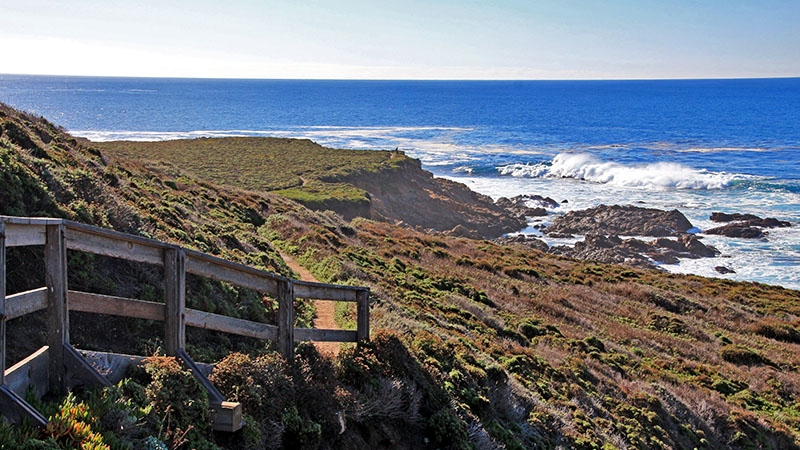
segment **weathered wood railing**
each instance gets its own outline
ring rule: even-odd
[[[164,345],[166,354],[179,358],[208,392],[214,414],[214,429],[234,431],[242,426],[241,405],[227,401],[185,351],[185,327],[189,326],[261,339],[275,340],[282,354],[291,360],[295,341],[363,342],[369,340],[369,292],[367,288],[316,283],[295,280],[167,243],[60,219],[0,216],[0,412],[12,421],[29,420],[43,426],[48,421],[21,398],[31,386],[40,396],[49,391],[61,393],[78,384],[109,385],[108,378],[97,371],[81,352],[72,347],[69,338],[69,310],[153,320],[165,321]],[[164,267],[165,302],[161,303],[69,290],[67,283],[67,250],[75,250]],[[229,283],[275,296],[278,302],[278,325],[271,325],[185,308],[185,286],[187,273]],[[357,330],[294,328],[294,298],[357,302]],[[6,321],[40,310],[46,310],[47,345],[6,371]],[[44,245],[45,287],[6,296],[6,247]],[[110,358],[115,355],[93,352]],[[142,361],[136,357],[126,357],[130,360]]]

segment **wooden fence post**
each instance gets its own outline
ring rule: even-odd
[[[64,359],[64,346],[69,344],[69,321],[67,299],[67,268],[64,224],[46,225],[45,264],[45,278],[47,290],[47,340],[49,360],[49,378],[50,390],[58,395],[66,392],[66,383]]]
[[[165,293],[165,351],[168,356],[178,356],[178,351],[185,349],[185,251],[181,248],[171,248],[164,251]]]
[[[369,317],[369,290],[362,290],[356,292],[357,306],[357,341],[360,343],[368,342],[370,340]]]
[[[6,286],[6,259],[5,236],[5,222],[0,222],[0,385],[5,384],[6,354],[6,312],[5,308]]]
[[[293,310],[294,296],[294,286],[292,282],[288,280],[282,280],[278,282],[278,290],[277,294],[278,304],[278,348],[282,355],[289,361],[293,360],[294,352],[294,314]]]

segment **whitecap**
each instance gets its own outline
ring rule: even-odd
[[[626,165],[615,162],[603,161],[591,155],[583,153],[559,153],[550,163],[526,164],[512,164],[496,168],[500,174],[516,177],[549,178],[571,178],[622,187],[693,189],[722,189],[730,186],[733,181],[749,178],[747,176],[722,172],[713,172],[703,169],[697,169],[675,163],[661,162],[639,165]]]

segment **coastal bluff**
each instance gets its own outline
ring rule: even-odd
[[[115,157],[153,164],[169,164],[209,182],[229,187],[277,194],[296,201],[313,210],[332,210],[346,219],[360,217],[466,236],[492,238],[525,228],[525,218],[494,202],[490,197],[472,191],[464,184],[436,177],[430,172],[423,169],[419,160],[407,156],[401,151],[347,150],[324,147],[307,139],[256,137],[227,137],[145,142],[118,141],[85,143]]]

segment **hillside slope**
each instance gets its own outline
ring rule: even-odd
[[[120,448],[138,448],[154,440],[178,448],[582,448],[776,448],[800,448],[800,292],[754,283],[741,283],[583,262],[480,240],[434,236],[386,223],[359,218],[349,222],[330,212],[315,212],[281,196],[217,187],[171,166],[117,160],[80,143],[45,121],[4,107],[0,109],[0,214],[55,215],[176,242],[267,269],[288,273],[276,249],[289,253],[322,281],[371,286],[374,343],[360,348],[345,348],[334,360],[319,357],[311,346],[300,346],[296,361],[285,361],[263,344],[204,334],[188,335],[193,358],[221,361],[212,379],[229,398],[243,402],[249,426],[237,435],[218,435],[206,429],[189,385],[180,384],[186,378],[165,359],[152,359],[146,373],[135,373],[119,387],[42,405],[57,420],[77,402],[87,414],[80,419],[98,433],[97,439]],[[160,300],[159,275],[145,267],[131,266],[137,278],[120,279],[113,261],[70,255],[70,286],[82,286],[111,294]],[[254,320],[270,321],[270,299],[223,285],[192,283],[187,297],[196,308],[222,310]],[[68,448],[68,441],[56,435],[0,425],[0,444],[13,448],[37,438],[54,448]],[[131,346],[146,329],[153,338],[138,352],[157,349],[159,330],[147,324],[102,321]],[[35,286],[25,269],[36,266],[35,254],[9,252],[17,269],[9,275],[9,293]],[[76,315],[73,325],[79,347],[108,345],[93,336],[106,333],[88,317]],[[10,322],[9,335],[37,340],[35,324]],[[336,318],[344,325],[353,320],[353,310],[339,307]],[[120,417],[138,425],[120,432]]]

